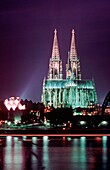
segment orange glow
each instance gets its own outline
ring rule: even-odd
[[[66,140],[66,138],[67,137],[63,136],[63,140]]]
[[[97,143],[100,143],[102,139],[100,138],[102,137],[97,137],[95,138]]]

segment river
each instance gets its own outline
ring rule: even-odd
[[[24,136],[22,137],[14,137],[8,136],[6,137],[0,137],[1,143],[3,140],[4,144],[0,146],[0,170],[96,170],[98,169],[103,170],[101,169],[106,170],[110,169],[110,137],[105,136],[99,137],[50,137],[46,136],[42,137],[34,137],[28,138]]]

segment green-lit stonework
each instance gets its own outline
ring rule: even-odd
[[[95,105],[97,102],[97,98],[94,81],[92,80],[82,80],[81,77],[80,66],[80,62],[77,56],[75,41],[74,30],[72,30],[72,35],[70,51],[68,54],[68,60],[66,66],[66,79],[63,79],[62,68],[62,62],[60,58],[59,48],[58,45],[57,32],[55,29],[54,36],[53,47],[52,52],[52,56],[50,59],[49,68],[48,77],[46,80],[45,77],[43,83],[42,102],[43,102],[45,106],[52,106],[56,108],[59,107],[70,107],[74,108],[78,107],[87,108],[87,107],[92,101]]]

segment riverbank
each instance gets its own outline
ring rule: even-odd
[[[90,135],[90,136],[94,134],[94,135],[98,136],[100,135],[104,136],[102,135],[110,136],[110,129],[68,129],[64,130],[58,129],[48,129],[42,130],[44,129],[40,130],[42,129],[35,129],[21,130],[15,129],[17,130],[6,129],[4,130],[0,130],[0,136],[5,136],[10,135],[14,136],[18,135],[20,136],[21,134],[21,136],[25,135],[30,136],[28,135],[38,136],[36,135],[41,136],[46,136],[44,135],[51,136],[56,136],[54,135],[58,136],[62,135],[67,136],[73,136],[71,135],[75,136]]]

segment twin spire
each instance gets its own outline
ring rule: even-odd
[[[80,65],[79,58],[78,60],[77,55],[75,41],[75,33],[73,28],[72,33],[71,44],[70,48],[70,52],[68,54],[68,61],[66,67],[66,78],[77,80],[81,80]],[[58,42],[57,31],[55,28],[54,35],[53,44],[52,53],[52,57],[50,58],[49,69],[48,75],[48,79],[62,79],[63,77],[62,66],[62,62],[60,58],[59,46]]]
[[[52,58],[54,58],[58,59],[60,57],[59,48],[57,35],[57,31],[55,28],[54,33],[53,47],[52,50]],[[77,57],[76,47],[75,42],[75,33],[73,28],[72,33],[71,45],[70,50],[70,57],[71,59]]]

